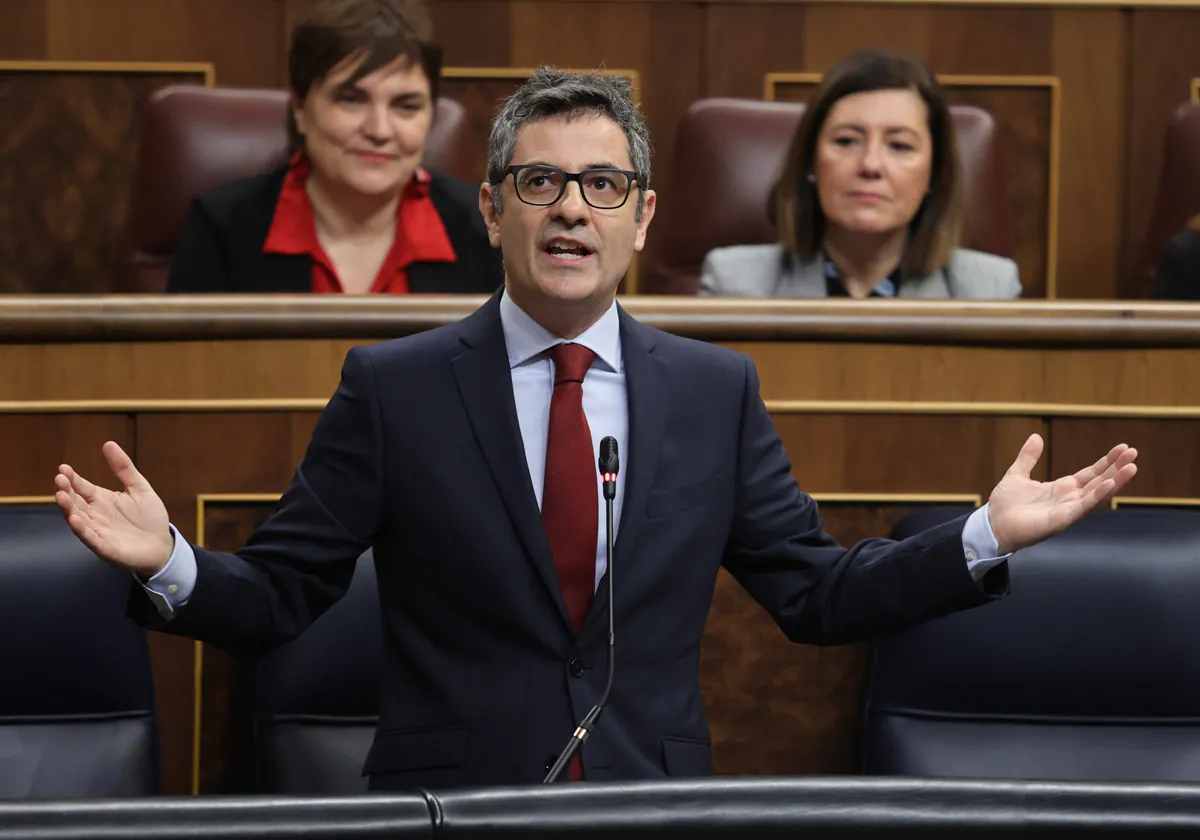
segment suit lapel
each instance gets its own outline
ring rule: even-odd
[[[525,550],[555,604],[565,627],[572,628],[548,540],[545,533],[529,473],[517,416],[510,369],[499,313],[499,293],[483,307],[467,319],[461,339],[468,349],[453,360],[453,368],[461,399],[473,430],[507,510]]]
[[[653,483],[665,433],[669,404],[669,376],[664,364],[653,352],[657,342],[654,332],[640,324],[620,308],[623,359],[627,393],[629,430],[626,451],[620,454],[620,467],[625,473],[624,497],[613,561],[617,576],[613,584],[624,586],[631,571],[631,563],[644,519],[642,515]],[[608,582],[603,579],[589,612],[589,622],[606,628],[607,624],[592,616],[606,616],[608,607]]]

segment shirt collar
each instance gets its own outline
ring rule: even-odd
[[[500,318],[511,369],[535,360],[547,350],[564,341],[540,325],[511,299],[506,288],[502,295],[500,303]],[[595,353],[598,361],[617,374],[623,370],[621,347],[620,322],[615,300],[600,318],[573,341],[586,347]]]

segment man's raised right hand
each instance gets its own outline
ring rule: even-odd
[[[55,479],[56,490],[55,499],[69,526],[79,539],[103,560],[147,579],[159,572],[169,561],[174,549],[174,540],[170,530],[168,513],[163,503],[129,457],[115,442],[109,441],[103,445],[103,454],[112,472],[125,489],[115,492],[95,485],[77,473],[68,464],[61,465]]]

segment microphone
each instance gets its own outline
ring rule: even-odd
[[[543,784],[554,783],[593,730],[599,718],[611,690],[614,674],[614,599],[613,576],[613,539],[614,523],[613,505],[616,494],[616,481],[619,468],[618,444],[614,437],[606,436],[600,442],[598,465],[603,483],[603,496],[606,502],[606,573],[608,581],[608,626],[607,681],[600,698],[579,724],[566,746],[544,779]]]

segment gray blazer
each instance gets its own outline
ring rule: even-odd
[[[827,297],[822,255],[805,264],[798,264],[777,244],[731,246],[714,249],[707,254],[703,265],[700,295],[766,297]],[[926,298],[1010,299],[1019,297],[1022,291],[1017,264],[1009,259],[969,249],[955,249],[947,267],[921,279],[911,279],[901,284],[899,297]]]

